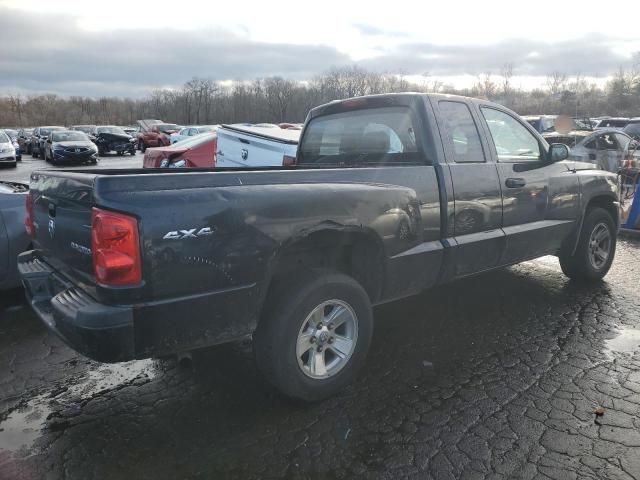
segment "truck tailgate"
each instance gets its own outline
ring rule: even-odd
[[[244,132],[238,129],[226,127],[218,128],[217,163],[217,167],[248,167],[283,166],[283,156],[295,158],[297,149],[297,140],[292,135],[299,136],[299,132],[274,129],[274,135],[260,134],[253,132]],[[267,131],[273,129],[261,129]]]
[[[44,259],[62,267],[65,272],[85,283],[94,284],[93,267],[91,249],[91,222],[93,199],[93,175],[76,175],[72,178],[46,173],[41,171],[32,175],[30,194],[33,200],[33,220],[35,232],[34,245],[41,253]]]

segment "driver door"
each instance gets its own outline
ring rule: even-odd
[[[480,110],[488,136],[492,141],[492,153],[495,157],[502,192],[503,218],[502,224],[506,239],[506,247],[500,263],[506,265],[558,251],[564,238],[570,233],[579,214],[579,181],[572,168],[573,162],[569,160],[554,162],[548,161],[548,145],[526,124],[510,112],[490,106],[481,106]]]

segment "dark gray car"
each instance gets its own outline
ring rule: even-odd
[[[25,204],[29,186],[21,183],[0,181],[0,290],[16,287],[20,285],[20,280],[17,270],[17,255],[29,248],[31,242],[24,225],[25,215]]]

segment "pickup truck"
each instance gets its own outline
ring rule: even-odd
[[[436,285],[549,254],[558,256],[565,275],[577,281],[600,281],[609,270],[615,253],[619,214],[616,176],[589,163],[568,160],[568,148],[561,144],[548,145],[535,129],[510,110],[485,101],[438,94],[392,94],[335,101],[309,111],[293,166],[233,169],[40,170],[32,173],[26,224],[35,248],[19,256],[19,268],[31,305],[46,325],[82,354],[105,363],[164,356],[252,337],[257,364],[268,380],[287,396],[312,401],[325,398],[345,387],[363,364],[373,335],[372,306],[418,293]]]
[[[288,128],[282,128],[277,125],[267,126],[253,125],[249,126],[241,125],[223,125],[217,129],[217,138],[216,167],[250,167],[283,166],[294,165],[297,147],[300,136],[300,130]]]

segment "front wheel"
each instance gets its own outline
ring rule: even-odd
[[[570,255],[562,251],[559,256],[560,264],[563,272],[571,279],[586,282],[593,282],[601,280],[608,272],[612,264],[615,254],[617,237],[616,226],[611,214],[603,208],[592,208],[586,212],[575,253]]]
[[[263,316],[254,336],[254,347],[257,363],[267,380],[287,396],[308,401],[316,401],[331,396],[348,385],[364,363],[371,340],[373,328],[372,312],[369,297],[360,284],[347,275],[325,270],[313,270],[294,279],[282,279],[271,288]]]

